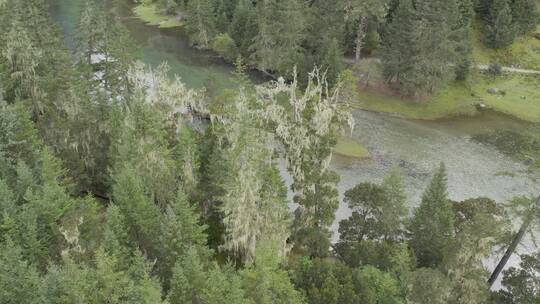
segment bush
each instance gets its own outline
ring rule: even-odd
[[[233,62],[238,57],[239,53],[238,49],[234,41],[227,33],[223,33],[216,36],[214,40],[212,45],[212,49],[225,59],[225,60],[229,62]]]
[[[488,68],[487,71],[488,74],[494,76],[498,76],[502,75],[503,70],[501,65],[498,63],[491,63]]]
[[[175,13],[178,6],[176,2],[173,0],[159,0],[157,3],[159,9],[163,11],[164,13],[169,14],[173,14]]]

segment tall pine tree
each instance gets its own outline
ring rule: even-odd
[[[511,2],[512,18],[517,33],[521,35],[526,34],[535,30],[537,25],[540,21],[540,14],[537,7],[537,1],[533,0],[514,0]]]
[[[509,0],[493,0],[493,1],[490,7],[486,22],[486,29],[485,42],[489,47],[497,49],[506,47],[513,43],[515,36],[515,26],[510,5]]]
[[[411,233],[410,245],[415,251],[418,261],[419,266],[424,267],[436,267],[440,265],[444,256],[445,248],[453,236],[454,226],[454,217],[451,203],[447,196],[447,179],[445,166],[443,163],[436,173],[422,197],[422,201],[419,207],[415,210],[409,229]]]

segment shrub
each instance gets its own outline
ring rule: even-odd
[[[502,75],[503,69],[502,71],[502,66],[498,63],[491,63],[488,68],[487,71],[488,74],[494,76],[498,76]]]
[[[227,33],[223,33],[216,36],[214,40],[212,45],[212,49],[225,59],[225,60],[229,62],[233,62],[238,57],[239,53],[238,49],[234,41]]]

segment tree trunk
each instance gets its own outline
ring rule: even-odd
[[[518,232],[502,258],[492,273],[488,281],[490,289],[491,288],[506,265],[509,259],[512,255],[523,238],[531,223],[532,219],[533,218],[529,217],[525,219]],[[537,207],[540,207],[540,196],[536,203]]]
[[[360,59],[361,57],[361,53],[363,45],[363,44],[366,34],[367,22],[368,18],[366,16],[362,16],[359,23],[357,32],[356,43],[356,49],[355,60],[356,64]]]

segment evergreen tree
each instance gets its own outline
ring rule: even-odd
[[[241,54],[245,59],[250,58],[251,52],[250,48],[258,32],[257,12],[251,0],[239,0],[234,11],[233,18],[229,26],[228,31],[229,35],[235,42]]]
[[[38,72],[43,55],[43,51],[32,41],[27,31],[21,23],[15,22],[11,29],[7,34],[7,40],[5,45],[2,49],[2,54],[1,63],[7,68],[4,75],[9,77],[2,79],[5,87],[7,99],[19,99],[28,101],[32,114],[33,119],[36,120],[44,113],[43,96],[44,93],[39,84],[40,80],[40,75]]]
[[[112,191],[114,203],[118,205],[122,213],[125,217],[128,227],[131,240],[136,244],[147,254],[151,256],[156,256],[156,248],[158,241],[159,222],[161,215],[158,208],[145,194],[143,185],[141,180],[137,173],[131,168],[126,168],[113,176],[114,182]]]
[[[97,0],[87,0],[82,10],[77,30],[77,50],[79,58],[87,80],[103,85],[106,100],[113,99],[120,99],[119,95],[127,89],[127,81],[128,69],[135,57],[135,46],[128,33],[119,22],[109,11],[105,3]]]
[[[214,14],[216,17],[216,28],[221,32],[228,27],[232,20],[238,0],[213,0],[214,8]]]
[[[493,2],[493,0],[475,0],[474,3],[474,9],[477,14],[484,19],[489,15],[489,11],[490,7]]]
[[[98,12],[99,8],[94,0],[88,0],[84,2],[84,6],[80,14],[78,28],[77,47],[79,51],[79,56],[85,60],[87,65],[91,65],[93,63],[92,56],[99,52],[99,48],[102,42],[102,37],[104,29],[103,15]]]
[[[461,39],[456,37],[456,31],[459,27],[459,8],[456,0],[446,1],[441,0],[433,1],[420,1],[413,3],[408,0],[402,0],[399,4],[390,23],[383,36],[384,45],[383,52],[383,61],[384,73],[388,82],[397,81],[400,91],[406,94],[415,96],[434,92],[448,83],[455,75],[456,67],[462,67],[462,63],[458,63],[457,52],[460,48],[456,41]],[[466,30],[468,26],[464,24],[461,30]]]
[[[392,19],[384,30],[381,54],[383,66],[383,73],[387,82],[391,82],[395,81],[399,82],[404,79],[405,75],[411,68],[411,59],[414,55],[412,45],[415,39],[415,33],[417,26],[417,20],[412,0],[399,0],[398,5],[393,14]]]
[[[517,33],[521,35],[529,33],[535,30],[537,25],[540,21],[540,14],[537,7],[536,1],[532,0],[513,0],[511,3],[512,16],[512,20]]]
[[[403,178],[397,169],[393,169],[383,181],[382,186],[386,195],[387,203],[381,206],[382,214],[379,225],[382,236],[384,240],[397,241],[401,240],[403,233],[403,223],[408,214],[408,210],[406,206],[406,200],[405,187],[403,182]]]
[[[513,43],[515,36],[515,24],[513,20],[511,7],[508,0],[494,0],[490,7],[486,22],[486,29],[485,42],[489,47],[497,49],[506,47]]]
[[[441,166],[435,174],[432,180],[422,196],[422,201],[420,205],[414,212],[413,218],[409,228],[411,235],[410,245],[414,250],[418,259],[419,266],[424,267],[436,267],[440,265],[443,259],[445,248],[453,236],[454,226],[454,216],[452,210],[452,205],[447,196],[447,180],[445,167],[442,163]]]
[[[458,21],[459,13],[457,2],[456,0],[438,0],[434,1],[426,0],[416,1],[416,8],[420,21],[417,33],[415,46],[416,53],[413,57],[412,72],[408,73],[404,86],[405,90],[416,94],[424,92],[433,93],[438,89],[444,86],[455,77],[455,68],[457,59],[456,50],[456,42],[453,36]]]
[[[49,303],[67,304],[72,303],[83,302],[87,303],[93,301],[96,303],[96,293],[97,289],[95,277],[93,275],[93,269],[83,264],[78,264],[72,259],[66,259],[63,265],[51,265],[48,270],[44,281],[46,285],[46,298]]]
[[[216,29],[214,11],[211,0],[190,0],[188,4],[188,13],[189,15],[186,21],[186,29],[190,37],[190,40],[192,44],[204,49],[210,48],[213,38],[216,33]]]
[[[255,38],[251,47],[253,51],[252,58],[257,65],[258,69],[268,72],[274,72],[280,75],[289,75],[293,70],[294,66],[302,66],[303,58],[301,43],[304,37],[306,22],[303,14],[304,10],[303,2],[296,0],[287,1],[271,0],[264,0],[257,4],[258,18],[258,34]]]
[[[183,193],[179,191],[177,198],[172,205],[167,207],[161,224],[160,243],[160,257],[158,265],[163,283],[167,290],[174,266],[187,252],[191,248],[195,249],[204,256],[209,255],[205,247],[206,243],[206,236],[204,232],[206,227],[199,224],[198,216],[195,210],[189,203]]]
[[[382,185],[378,185],[367,183],[362,183],[347,191],[344,200],[352,211],[351,218],[340,221],[340,242],[358,242],[364,240],[373,240],[398,241],[401,237],[403,220],[407,214],[404,191],[400,176],[394,170],[385,179]]]
[[[253,302],[246,298],[244,289],[242,289],[242,282],[240,277],[234,269],[234,268],[230,263],[221,268],[215,264],[208,272],[208,275],[206,283],[206,288],[203,294],[202,299],[202,303],[221,304],[235,303],[244,304],[251,304]]]
[[[450,303],[449,300],[451,292],[451,283],[443,273],[437,269],[425,268],[419,268],[411,274],[410,283],[410,289],[408,292],[407,300],[411,303],[424,304],[445,304]]]
[[[257,103],[263,106],[263,111],[258,114],[268,127],[278,130],[274,136],[283,145],[287,168],[293,179],[291,188],[295,193],[294,201],[301,206],[295,211],[296,217],[293,226],[294,242],[298,249],[307,250],[312,256],[324,256],[328,253],[329,241],[328,226],[332,224],[335,212],[339,204],[336,185],[339,180],[339,176],[328,168],[333,149],[337,143],[337,137],[346,125],[353,126],[354,122],[348,111],[348,107],[339,97],[338,91],[331,92],[324,77],[317,69],[309,76],[307,88],[301,96],[297,95],[298,85],[296,80],[291,84],[286,84],[282,78],[277,82],[259,92]],[[285,105],[283,100],[288,101]]]
[[[305,68],[299,67],[302,71],[306,69],[311,69],[316,66],[327,71],[327,78],[330,83],[334,84],[338,79],[339,75],[345,67],[343,60],[345,47],[343,46],[344,42],[344,27],[343,23],[344,15],[342,4],[340,1],[332,1],[316,0],[312,2],[310,9],[306,10],[306,32],[303,47],[305,50]]]
[[[457,2],[459,14],[453,30],[452,38],[456,44],[456,67],[455,71],[457,80],[465,80],[469,73],[472,63],[471,57],[472,49],[470,41],[471,24],[474,16],[474,5],[473,0],[458,0]]]
[[[134,255],[126,272],[125,272],[131,282],[132,289],[131,287],[127,297],[131,303],[158,304],[169,304],[162,300],[162,288],[159,281],[154,277],[151,274],[154,263],[146,260],[146,259],[138,249]]]
[[[130,239],[128,234],[129,230],[125,217],[121,212],[120,208],[116,205],[111,205],[107,208],[106,215],[106,223],[103,236],[102,247],[105,253],[115,256],[119,258],[119,263],[124,263],[122,266],[126,268],[136,244],[134,244]]]
[[[333,38],[334,39],[326,39],[322,41],[323,49],[320,53],[321,58],[316,62],[316,66],[318,66],[325,70],[326,70],[326,75],[329,81],[333,82],[335,81],[339,81],[339,77],[340,73],[344,70],[343,57],[343,52],[341,48],[337,39]]]
[[[200,178],[199,174],[200,168],[200,152],[198,149],[198,142],[195,131],[186,125],[181,128],[177,144],[173,151],[177,169],[177,174],[182,185],[182,189],[192,198],[196,193],[196,189]]]
[[[229,114],[224,117],[224,132],[228,145],[223,151],[225,158],[228,163],[229,174],[224,178],[222,186],[225,192],[221,200],[223,204],[221,208],[224,217],[223,222],[226,229],[225,242],[223,248],[232,253],[244,262],[250,263],[253,259],[257,244],[262,240],[271,240],[281,244],[282,248],[280,254],[284,254],[286,249],[286,241],[289,235],[288,226],[289,213],[286,200],[286,189],[277,169],[272,161],[272,152],[266,145],[269,140],[267,131],[259,129],[249,111],[249,97],[241,92]]]
[[[281,304],[298,304],[305,302],[299,291],[295,290],[286,271],[279,269],[279,264],[282,260],[279,256],[275,254],[277,248],[273,248],[272,244],[268,243],[259,247],[256,253],[256,259],[251,267],[245,269],[240,272],[243,287],[247,298],[252,300],[253,303],[268,304],[274,303]]]
[[[9,185],[17,181],[16,174],[17,166],[23,164],[32,168],[38,168],[38,164],[43,143],[40,139],[38,132],[31,120],[29,114],[24,105],[19,104],[8,106],[3,106],[0,110],[0,127],[2,131],[0,134],[0,173]],[[24,193],[19,194],[24,195]]]
[[[359,291],[360,303],[372,304],[385,303],[393,303],[397,304],[405,302],[400,294],[400,290],[398,282],[390,273],[385,273],[372,266],[366,266],[354,272],[354,279],[356,287]]]
[[[296,261],[291,267],[291,278],[297,289],[304,290],[307,299],[307,303],[313,304],[317,303],[336,304],[347,304],[360,303],[359,296],[354,290],[352,269],[346,266],[339,261],[327,259],[315,259],[311,260],[305,256]]]
[[[383,18],[386,14],[388,6],[386,0],[383,1],[379,0],[356,0],[350,1],[346,1],[346,10],[349,16],[355,19],[357,23],[356,35],[355,42],[355,59],[357,63],[360,59],[361,53],[365,42],[365,38],[367,33],[367,29],[369,18],[372,16],[376,18]]]
[[[3,287],[0,291],[0,303],[4,304],[27,303],[31,304],[38,303],[43,303],[44,299],[43,294],[44,292],[43,283],[34,265],[29,264],[24,260],[20,249],[10,239],[0,242],[0,285]]]
[[[180,260],[177,261],[172,271],[173,273],[170,290],[167,298],[170,304],[201,303],[205,293],[211,286],[207,286],[208,273],[204,261],[202,261],[196,249],[190,247]],[[217,285],[215,288],[219,288]]]
[[[46,148],[42,153],[40,161],[41,165],[39,173],[40,182],[39,186],[35,186],[28,189],[24,197],[29,214],[27,220],[34,218],[36,225],[35,227],[30,226],[33,231],[30,231],[31,234],[35,233],[46,250],[41,261],[35,265],[44,269],[48,263],[48,259],[56,260],[60,258],[64,245],[65,238],[62,234],[62,223],[60,220],[76,207],[77,201],[71,197],[67,190],[64,178],[66,173],[62,168],[59,160],[52,156]]]

